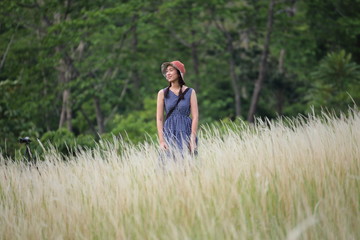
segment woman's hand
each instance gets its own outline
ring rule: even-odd
[[[191,134],[190,141],[190,153],[193,154],[195,153],[197,147],[196,142],[196,136],[192,135]]]
[[[163,150],[167,150],[168,148],[167,144],[164,142],[160,142],[160,148]]]

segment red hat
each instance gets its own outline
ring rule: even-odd
[[[170,62],[164,62],[161,66],[161,71],[165,78],[166,78],[166,70],[169,65],[170,65],[177,69],[180,73],[183,80],[184,80],[184,76],[186,72],[186,70],[184,64],[177,60]]]

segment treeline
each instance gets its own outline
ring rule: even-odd
[[[157,1],[135,0],[125,1],[103,0],[86,1],[82,0],[5,0],[0,2],[0,92],[0,133],[2,137],[0,147],[2,154],[12,157],[19,146],[17,139],[21,136],[29,136],[33,139],[66,145],[69,139],[76,144],[92,147],[99,138],[109,139],[119,135],[138,143],[148,137],[155,138],[155,112],[157,90],[168,86],[160,71],[160,64],[165,61],[180,59],[188,71],[184,81],[198,92],[201,123],[210,123],[221,120],[241,118],[250,122],[257,116],[275,117],[279,115],[292,116],[309,111],[311,106],[333,108],[337,111],[346,110],[348,106],[360,101],[360,16],[360,1],[320,0],[266,0],[191,0]]]

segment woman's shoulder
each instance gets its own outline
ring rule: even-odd
[[[194,90],[190,87],[185,85],[183,85],[183,91],[187,90],[188,91]]]
[[[162,89],[161,88],[158,92],[158,96],[164,96],[164,91],[165,93],[166,88]]]
[[[194,92],[196,91],[192,88],[185,85],[182,87],[184,87],[183,91]]]
[[[164,88],[163,88],[158,91],[158,93],[165,92],[166,91],[168,87]]]

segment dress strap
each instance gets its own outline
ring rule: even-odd
[[[175,104],[172,109],[170,109],[166,116],[165,121],[168,119],[177,106],[178,104],[185,95],[186,93],[190,88],[188,87],[178,98],[177,102]]]

